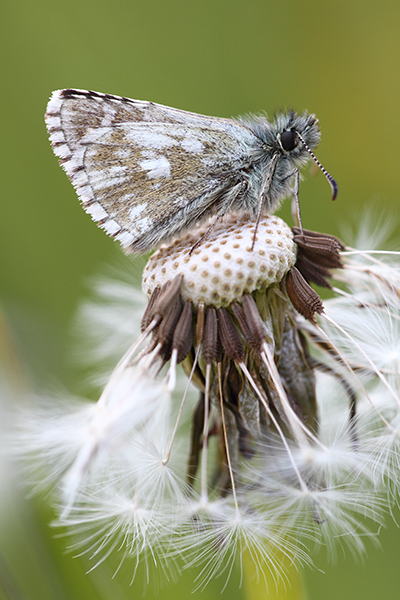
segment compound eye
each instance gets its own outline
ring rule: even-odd
[[[297,138],[295,131],[283,131],[280,138],[281,144],[284,150],[289,152],[293,150],[296,146]]]

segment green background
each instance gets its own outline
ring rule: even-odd
[[[216,116],[229,116],[265,110],[269,113],[287,107],[314,112],[321,122],[322,140],[316,156],[339,182],[339,197],[332,204],[329,187],[321,172],[303,182],[299,193],[305,227],[338,234],[343,223],[354,223],[369,206],[392,219],[397,219],[400,147],[400,0],[340,0],[333,2],[284,0],[154,0],[11,0],[2,3],[0,40],[2,68],[0,101],[1,121],[0,166],[2,173],[0,260],[1,299],[18,354],[32,386],[45,386],[54,381],[73,388],[75,381],[66,356],[70,320],[85,291],[87,278],[101,271],[104,264],[115,261],[119,250],[82,210],[73,189],[51,151],[42,118],[52,89],[77,87],[153,101],[183,109]],[[50,517],[43,501],[24,500],[22,491],[12,490],[12,473],[4,467],[0,508],[0,580],[12,599],[125,599],[142,595],[141,581],[128,588],[123,580],[113,580],[107,565],[86,576],[84,564],[63,553],[67,540],[55,538],[47,523]],[[322,555],[315,558],[319,569],[304,572],[310,600],[400,598],[400,533],[388,518],[388,529],[380,532],[381,550],[369,543],[364,566],[339,554],[336,565],[327,564]],[[193,573],[186,573],[181,581],[162,592],[164,598],[189,598]],[[235,577],[223,595],[242,599]],[[218,598],[222,583],[217,581],[201,597]],[[281,214],[289,216],[288,206]]]

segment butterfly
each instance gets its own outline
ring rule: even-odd
[[[230,211],[247,212],[256,221],[254,241],[258,222],[263,212],[270,214],[275,211],[286,196],[298,193],[299,169],[311,156],[323,171],[332,187],[333,200],[337,194],[337,184],[312,153],[320,139],[318,121],[314,115],[306,113],[298,115],[292,110],[278,113],[271,123],[264,115],[233,119],[210,117],[153,103],[85,90],[66,89],[54,91],[48,104],[45,119],[53,149],[76,190],[86,212],[111,236],[120,242],[127,253],[143,253],[179,234],[196,223],[215,215],[214,223]],[[294,193],[292,187],[293,177],[295,181]]]

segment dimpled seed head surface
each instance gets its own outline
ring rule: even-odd
[[[277,216],[264,216],[260,222],[254,247],[251,251],[255,223],[253,219],[236,215],[231,215],[215,226],[210,235],[190,254],[191,250],[207,229],[207,226],[198,227],[186,235],[166,245],[161,246],[151,257],[144,270],[142,286],[144,293],[150,296],[155,288],[173,280],[176,275],[183,275],[181,294],[183,300],[191,299],[194,305],[203,300],[206,305],[217,307],[226,306],[241,298],[244,293],[251,293],[257,289],[266,288],[281,281],[284,276],[296,262],[296,248],[290,228]]]

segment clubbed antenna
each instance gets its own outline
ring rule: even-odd
[[[311,156],[321,170],[324,174],[328,181],[331,187],[332,191],[332,200],[336,199],[338,192],[338,185],[334,179],[321,164],[315,155],[312,151],[308,146],[301,135],[297,132],[296,132],[298,136],[305,148]]]

